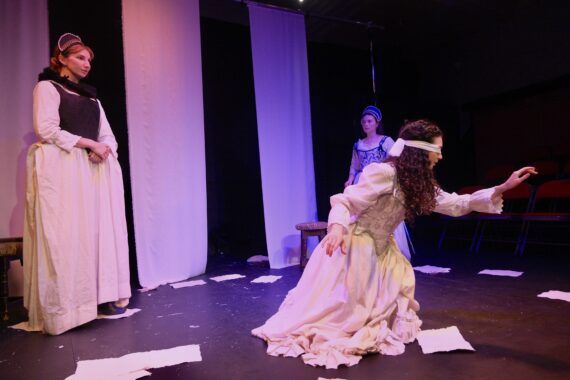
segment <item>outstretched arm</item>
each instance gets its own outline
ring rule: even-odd
[[[440,190],[436,198],[436,206],[434,211],[440,213],[452,216],[459,216],[467,214],[472,211],[501,214],[502,208],[502,195],[504,192],[514,188],[519,185],[531,175],[537,173],[533,167],[525,167],[516,171],[502,184],[495,187],[481,190],[471,194],[459,195],[454,193],[450,193]]]

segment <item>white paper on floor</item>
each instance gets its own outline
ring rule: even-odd
[[[75,374],[70,376],[65,380],[133,380],[150,374],[144,369],[158,368],[175,365],[187,362],[195,362],[202,361],[199,345],[186,345],[168,349],[131,353],[118,358],[108,358],[93,360],[78,361]]]
[[[190,287],[195,286],[204,285],[207,283],[203,280],[191,280],[193,281],[188,281],[175,283],[171,283],[170,286],[175,289],[186,287]]]
[[[420,272],[429,274],[448,273],[450,272],[450,268],[446,268],[428,265],[424,265],[424,266],[413,267],[413,269]]]
[[[344,380],[346,379],[336,378],[331,378],[331,379],[319,377],[317,380]]]
[[[550,290],[550,291],[539,294],[538,297],[546,298],[565,301],[570,302],[570,292],[566,292],[553,290]]]
[[[260,255],[256,255],[247,259],[248,264],[249,263],[264,262],[269,261],[269,260],[268,256]]]
[[[518,277],[522,275],[524,273],[522,272],[507,270],[496,270],[486,269],[481,271],[477,274],[484,274],[498,276]]]
[[[251,281],[251,283],[272,283],[282,278],[282,276],[268,275],[264,276],[261,276]]]
[[[158,284],[157,286],[148,288],[149,287],[145,287],[137,289],[138,292],[143,293],[155,290],[158,288]]]
[[[418,342],[420,345],[424,354],[428,354],[436,352],[447,352],[455,350],[469,350],[474,351],[474,348],[464,339],[456,326],[452,326],[447,328],[428,330],[423,330],[418,333],[417,338]]]
[[[141,310],[142,309],[134,308],[132,309],[127,309],[124,314],[112,315],[105,315],[99,314],[96,319],[120,319],[130,317]]]
[[[246,276],[238,274],[228,274],[230,275],[226,275],[218,276],[210,278],[212,280],[218,282],[229,280],[237,279],[241,278],[245,278]]]

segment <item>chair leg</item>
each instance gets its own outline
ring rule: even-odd
[[[442,247],[444,239],[446,235],[448,224],[450,222],[446,222],[443,227],[441,232],[437,247],[438,251],[440,251]]]
[[[9,294],[8,283],[8,273],[9,263],[7,257],[2,257],[0,260],[0,298],[2,302],[3,306],[2,311],[2,321],[9,321],[8,304],[8,298]]]
[[[523,222],[517,243],[517,245],[515,251],[515,255],[522,256],[525,248],[527,239],[528,237],[528,233],[530,225],[530,222]]]
[[[303,232],[301,234],[301,248],[300,267],[303,268],[305,267],[307,260],[307,238]]]
[[[478,220],[475,226],[475,227],[471,241],[470,247],[469,248],[469,252],[475,252],[476,243],[477,243],[480,232],[482,225],[483,222],[480,220]]]
[[[479,251],[481,243],[483,239],[484,233],[486,227],[486,223],[482,222],[481,225],[479,236],[477,240],[474,253],[477,254]]]

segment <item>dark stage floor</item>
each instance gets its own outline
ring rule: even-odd
[[[452,267],[450,274],[428,275],[417,272],[417,297],[422,307],[419,314],[425,330],[455,325],[477,351],[473,352],[455,352],[424,355],[416,341],[407,346],[405,354],[397,356],[368,355],[355,367],[330,370],[304,365],[301,359],[271,357],[265,354],[266,343],[249,335],[250,330],[264,322],[278,307],[288,290],[295,285],[301,273],[297,266],[273,271],[263,265],[249,265],[243,261],[226,257],[209,258],[208,274],[195,278],[207,280],[207,285],[175,290],[166,285],[150,293],[135,293],[131,305],[143,310],[130,318],[119,320],[98,320],[57,337],[7,329],[4,324],[0,329],[0,379],[63,379],[75,372],[76,361],[120,356],[133,352],[169,348],[180,345],[199,344],[204,361],[151,370],[151,379],[298,379],[339,378],[352,380],[367,379],[570,379],[570,303],[536,297],[540,292],[551,290],[570,291],[569,256],[551,255],[546,247],[544,253],[515,258],[508,253],[469,255],[462,251],[436,255],[418,254],[413,261],[414,266],[428,264]],[[525,272],[521,278],[495,277],[476,274],[486,268],[519,270]],[[251,284],[251,280],[265,274],[283,275],[282,279],[272,284]],[[217,283],[206,279],[213,276],[232,273],[244,274],[246,278]],[[13,324],[22,320],[21,299],[10,302]]]

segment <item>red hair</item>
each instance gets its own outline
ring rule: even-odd
[[[90,55],[90,62],[94,59],[95,56],[92,49],[85,45],[79,43],[71,46],[63,51],[60,50],[58,46],[55,47],[52,55],[50,59],[50,69],[58,73],[60,73],[63,66],[59,59],[60,54],[67,58],[71,54],[76,53],[82,50],[87,50]]]

